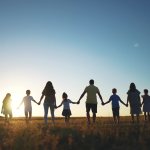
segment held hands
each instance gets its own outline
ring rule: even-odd
[[[80,101],[77,101],[77,104],[80,104]]]
[[[104,102],[101,103],[104,107],[105,103]]]
[[[127,107],[128,107],[128,104],[124,105]]]

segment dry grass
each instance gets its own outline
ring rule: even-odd
[[[101,149],[123,150],[127,149],[128,150],[135,150],[133,149],[140,150],[150,150],[150,124],[147,123],[145,124],[142,123],[143,118],[141,116],[141,123],[137,124],[130,124],[130,117],[121,117],[120,125],[113,125],[112,118],[102,117],[97,118],[96,124],[87,125],[87,121],[86,118],[71,118],[69,124],[65,126],[64,118],[56,118],[55,122],[55,126],[52,125],[49,117],[48,125],[44,126],[43,123],[44,123],[43,118],[39,118],[33,117],[30,123],[26,125],[24,118],[14,118],[10,121],[10,125],[4,126],[4,118],[0,119],[0,149],[3,150],[84,150],[97,150]]]

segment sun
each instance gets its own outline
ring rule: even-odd
[[[12,101],[12,106],[11,104],[12,108],[12,112],[14,117],[18,117],[23,115],[24,109],[23,103],[19,109],[16,108],[20,105],[20,104],[23,98],[21,95],[14,95],[13,93],[11,97]]]

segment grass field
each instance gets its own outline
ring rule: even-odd
[[[97,118],[96,123],[94,124],[87,125],[87,121],[86,118],[71,118],[69,124],[65,126],[64,118],[55,118],[55,125],[52,125],[50,117],[48,120],[48,125],[44,126],[43,123],[44,123],[43,118],[34,117],[27,125],[25,122],[25,118],[14,118],[11,120],[9,125],[4,126],[4,118],[0,118],[0,150],[101,150],[110,150],[108,149],[117,150],[150,150],[150,123],[143,123],[143,116],[140,117],[140,123],[130,124],[131,117],[120,117],[120,125],[113,125],[112,118],[106,117],[101,117]]]

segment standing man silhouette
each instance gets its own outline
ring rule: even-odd
[[[104,103],[101,95],[98,88],[95,86],[94,85],[94,80],[91,79],[89,82],[90,85],[86,87],[84,91],[80,97],[77,103],[78,105],[80,102],[80,101],[87,92],[86,105],[86,110],[87,114],[88,124],[90,124],[90,109],[92,109],[93,115],[93,123],[95,123],[97,110],[97,97],[96,95],[97,93],[102,103],[103,106],[104,104]]]

